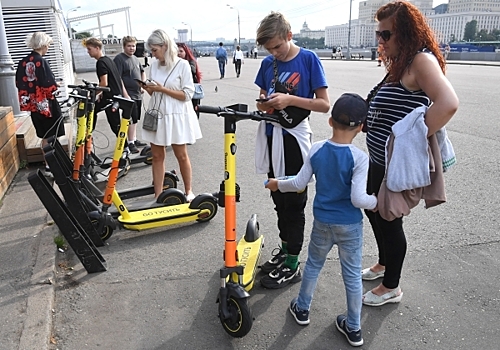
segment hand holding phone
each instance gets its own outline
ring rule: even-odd
[[[149,79],[148,79],[145,81],[143,81],[139,79],[133,79],[136,81],[142,86],[151,86],[158,85],[153,80]]]

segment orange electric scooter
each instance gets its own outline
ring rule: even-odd
[[[278,117],[258,111],[248,112],[247,105],[238,104],[227,107],[214,107],[202,105],[197,107],[200,113],[216,114],[224,119],[224,162],[225,166],[224,179],[220,186],[220,191],[218,195],[218,202],[220,206],[225,208],[225,233],[224,266],[220,271],[220,278],[221,284],[218,296],[219,310],[218,314],[224,329],[228,334],[234,337],[243,337],[249,332],[253,324],[253,317],[248,304],[249,293],[254,283],[262,247],[264,243],[264,238],[259,232],[259,226],[256,214],[253,214],[247,223],[245,235],[237,242],[236,207],[239,198],[238,187],[236,183],[236,122],[243,120],[268,121],[278,122]]]

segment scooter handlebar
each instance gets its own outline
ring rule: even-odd
[[[275,115],[265,113],[261,111],[242,112],[228,107],[212,106],[202,105],[197,106],[199,112],[201,113],[216,114],[223,117],[226,116],[232,116],[236,118],[241,120],[245,119],[249,119],[257,121],[267,121],[279,123],[279,117]]]
[[[197,108],[200,113],[215,114],[219,114],[219,113],[224,111],[226,109],[222,107],[207,106],[205,105],[198,105]]]

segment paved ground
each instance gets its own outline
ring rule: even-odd
[[[243,339],[234,339],[226,335],[217,317],[218,271],[222,264],[224,212],[222,208],[212,222],[143,232],[117,231],[99,251],[107,261],[108,272],[88,275],[72,251],[58,252],[52,240],[58,231],[26,180],[31,169],[20,171],[3,201],[0,210],[0,263],[3,268],[0,279],[0,349],[282,349],[346,349],[350,347],[334,326],[335,315],[345,311],[345,296],[336,252],[332,251],[319,282],[311,312],[311,325],[299,327],[287,311],[288,303],[298,292],[299,284],[281,290],[269,291],[256,284],[251,293],[250,303],[255,319],[252,331]],[[498,212],[500,201],[498,152],[500,136],[497,117],[500,67],[482,66],[470,61],[466,64],[449,64],[448,75],[461,100],[460,110],[449,124],[448,131],[458,156],[458,164],[446,175],[448,203],[429,210],[418,206],[406,220],[408,251],[401,284],[405,296],[400,304],[373,308],[363,307],[362,322],[366,349],[493,349],[498,347],[498,315],[500,310],[499,253],[500,243]],[[257,213],[266,244],[263,252],[265,260],[278,244],[272,202],[262,184],[263,177],[254,175],[253,158],[253,141],[257,124],[250,121],[238,122],[238,181],[242,189],[242,200],[238,207],[238,228],[241,235],[251,214]],[[223,121],[212,115],[201,115],[200,122],[204,137],[189,148],[193,168],[194,192],[216,191],[223,174]],[[200,59],[206,96],[202,103],[213,106],[247,102],[251,110],[259,89],[252,82],[261,60],[245,60],[240,78],[236,79],[231,64],[225,79],[219,81],[216,60],[208,57]],[[385,74],[373,61],[345,61],[323,60],[332,103],[344,91],[353,91],[365,95]],[[135,165],[127,176],[118,181],[119,188],[143,185],[151,180],[150,169],[145,165]],[[112,135],[104,117],[100,117],[96,142],[99,154],[110,154]],[[329,137],[328,115],[313,113],[311,120],[315,141]],[[376,261],[376,247],[371,230],[365,222],[364,266]],[[172,152],[167,152],[167,169],[178,168]],[[312,217],[308,207],[306,238],[310,232]],[[364,148],[364,137],[360,134],[355,143]],[[79,76],[95,80],[93,73]],[[364,283],[366,291],[377,283]],[[305,263],[306,254],[304,250],[299,259]],[[314,187],[310,186],[310,195],[314,195]]]

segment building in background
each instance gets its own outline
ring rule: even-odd
[[[303,24],[302,28],[299,33],[300,34],[294,34],[294,37],[306,38],[315,39],[320,39],[325,37],[325,30],[313,30],[309,29],[306,20]]]
[[[433,9],[432,6],[432,0],[408,0],[412,3],[415,4],[428,19],[431,27],[436,33],[438,40],[442,43],[463,40],[464,36],[465,25],[473,20],[477,21],[477,31],[485,30],[489,32],[494,29],[500,29],[500,0],[449,0],[447,4],[440,5]],[[377,10],[383,5],[392,0],[367,0],[359,2],[359,8],[358,19],[351,20],[351,34],[350,38],[351,46],[356,47],[376,47],[377,43],[375,35],[377,24],[374,18]],[[325,27],[325,46],[330,47],[347,46],[348,40],[349,25],[345,24],[329,26]]]

